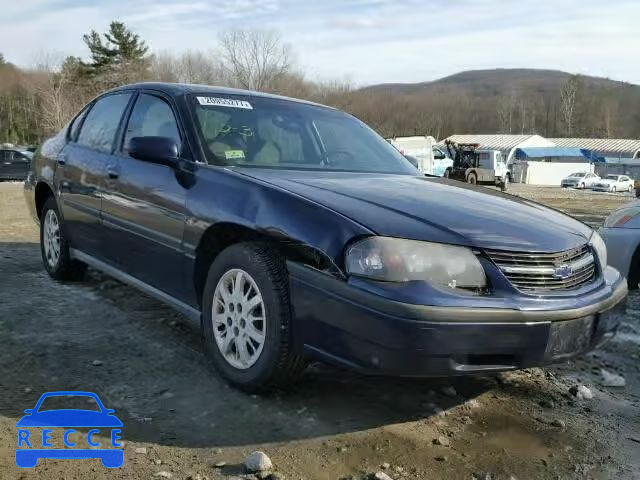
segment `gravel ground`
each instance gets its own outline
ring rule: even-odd
[[[381,471],[393,479],[510,479],[635,479],[640,477],[640,296],[632,293],[625,325],[617,338],[602,349],[570,363],[547,369],[532,369],[492,377],[426,380],[368,378],[318,365],[312,366],[301,383],[290,391],[264,396],[248,396],[227,387],[211,369],[203,357],[197,330],[180,315],[135,290],[92,271],[83,283],[60,284],[49,279],[40,262],[36,228],[27,215],[19,183],[0,183],[0,478],[62,478],[66,479],[129,478],[219,479],[258,478],[243,473],[242,461],[252,450],[263,450],[272,459],[276,479],[362,479]],[[43,460],[34,469],[18,470],[13,459],[17,438],[15,423],[45,390],[79,390],[95,391],[123,422],[125,462],[121,469],[107,470],[96,460]],[[565,211],[595,226],[607,213],[632,198],[626,196],[514,185],[511,192]],[[625,388],[603,387],[601,369],[625,377]],[[595,395],[593,399],[577,399],[569,389],[585,385]]]

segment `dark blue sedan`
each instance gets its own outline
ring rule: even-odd
[[[370,373],[416,376],[445,375],[507,370],[558,361],[589,350],[614,334],[624,309],[627,283],[607,262],[606,249],[600,236],[583,223],[543,206],[511,196],[441,178],[422,176],[406,158],[359,120],[338,110],[312,103],[253,92],[203,86],[150,83],[125,86],[104,93],[79,112],[68,125],[36,153],[24,191],[41,228],[42,259],[47,272],[57,280],[77,279],[90,265],[161,300],[200,323],[208,356],[224,377],[239,388],[254,390],[288,383],[302,371],[308,359],[318,359]]]

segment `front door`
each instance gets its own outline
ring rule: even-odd
[[[109,260],[125,272],[162,291],[180,299],[185,298],[185,292],[190,291],[192,280],[184,277],[186,260],[183,253],[182,242],[186,216],[186,196],[189,186],[182,173],[170,166],[134,159],[127,154],[127,146],[133,137],[155,136],[170,137],[185,152],[180,128],[169,99],[150,92],[142,92],[136,100],[125,128],[123,139],[114,161],[117,179],[103,201],[103,215],[109,247]]]
[[[60,192],[61,209],[66,231],[72,246],[86,253],[100,258],[104,256],[103,230],[100,216],[102,197],[105,190],[106,168],[112,153],[117,132],[124,112],[131,97],[131,92],[122,92],[101,97],[90,108],[80,125],[74,124],[71,128],[67,144],[58,156],[55,177],[55,182]]]

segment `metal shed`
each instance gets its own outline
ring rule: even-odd
[[[572,147],[526,147],[524,148],[517,148],[514,155],[516,160],[535,159],[545,159],[541,161],[552,162],[577,163],[582,163],[586,162],[593,163],[604,163],[606,158],[595,154],[590,150]]]
[[[618,163],[624,163],[625,160],[640,158],[640,140],[630,139],[614,139],[592,138],[551,138],[549,140],[562,147],[573,147],[590,150],[595,154],[602,157],[606,157],[607,162]]]

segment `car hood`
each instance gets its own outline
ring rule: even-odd
[[[23,416],[17,423],[16,426],[21,427],[121,427],[122,423],[116,416],[96,411],[69,409],[62,409],[39,412]]]
[[[588,226],[559,212],[530,201],[482,187],[473,187],[463,183],[437,177],[416,177],[405,175],[391,175],[343,172],[300,171],[248,168],[237,168],[236,171],[279,187],[325,206],[357,222],[380,235],[487,248],[520,251],[558,252],[582,245],[590,238],[592,231]]]

